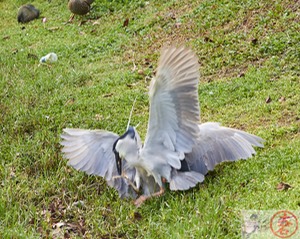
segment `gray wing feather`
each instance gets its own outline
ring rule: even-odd
[[[172,179],[170,182],[170,190],[187,190],[190,188],[195,187],[197,183],[202,182],[204,179],[204,175],[195,171],[183,172],[178,171],[174,169],[173,168],[172,175]]]
[[[168,151],[183,153],[191,152],[198,136],[199,131],[197,126],[199,121],[198,83],[199,79],[198,60],[194,53],[189,49],[182,47],[179,48],[171,47],[163,50],[160,59],[156,77],[151,81],[149,93],[150,101],[150,110],[148,127],[144,149],[157,148],[158,144]],[[180,165],[180,160],[178,156],[172,164],[175,165]]]
[[[252,156],[255,152],[253,146],[262,147],[264,140],[261,138],[252,134],[247,133],[243,131],[225,127],[220,126],[218,123],[212,123],[210,122],[199,125],[200,132],[200,136],[197,143],[192,152],[186,155],[186,159],[192,171],[193,170],[199,172],[205,175],[208,170],[213,170],[216,164],[220,163],[224,161],[234,161],[240,159],[246,159]]]
[[[135,197],[136,195],[132,189],[123,178],[115,179],[113,177],[118,175],[116,166],[114,153],[112,151],[113,144],[117,139],[119,135],[103,130],[93,130],[71,129],[68,128],[63,130],[61,137],[64,140],[60,143],[63,146],[62,151],[64,153],[64,157],[68,159],[68,164],[78,170],[86,172],[86,173],[103,177],[111,187],[114,187],[119,193],[120,197],[129,197],[127,196]],[[123,161],[123,166],[125,173],[133,183],[135,175],[135,168],[129,168],[125,161]]]

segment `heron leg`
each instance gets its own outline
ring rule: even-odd
[[[160,187],[160,190],[157,192],[150,195],[151,196],[142,195],[134,202],[135,206],[139,207],[144,202],[148,199],[152,197],[158,197],[164,194],[165,190],[163,187]]]
[[[136,193],[139,193],[139,189],[135,186],[133,182],[129,179],[127,175],[123,174],[124,175],[114,176],[113,179],[116,179],[121,178],[126,179],[129,184],[133,189]]]

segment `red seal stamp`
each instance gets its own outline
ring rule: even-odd
[[[275,213],[272,217],[270,221],[270,228],[273,234],[278,237],[281,238],[289,238],[297,232],[298,228],[298,220],[296,216],[291,212],[286,210],[282,210]]]

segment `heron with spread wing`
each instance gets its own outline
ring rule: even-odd
[[[63,153],[69,164],[76,169],[91,174],[101,176],[106,180],[108,184],[116,189],[121,197],[128,197],[137,198],[135,202],[137,206],[141,205],[144,201],[153,196],[159,196],[163,194],[165,189],[165,183],[168,182],[171,190],[186,190],[195,186],[204,180],[204,176],[209,170],[213,170],[216,164],[226,161],[234,161],[240,159],[246,159],[255,154],[254,146],[263,147],[263,138],[235,129],[220,126],[220,124],[210,122],[200,124],[200,113],[198,95],[199,70],[198,59],[190,49],[183,47],[169,47],[162,50],[156,76],[151,82],[149,91],[150,105],[150,112],[147,132],[144,144],[142,144],[140,137],[135,128],[130,126],[122,136],[108,131],[100,130],[64,129],[62,136]],[[142,195],[138,197],[140,190]]]

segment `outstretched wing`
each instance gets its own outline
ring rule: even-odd
[[[199,118],[198,84],[199,78],[199,71],[198,60],[195,54],[189,49],[182,47],[179,48],[171,47],[162,50],[161,56],[158,67],[156,77],[151,81],[149,93],[150,99],[150,112],[147,132],[144,149],[148,152],[155,150],[153,153],[157,155],[157,151],[161,149],[168,163],[175,168],[180,168],[180,159],[183,159],[185,153],[191,152],[197,140],[199,132],[198,126]],[[179,152],[178,156],[170,155],[175,152]]]
[[[64,157],[68,159],[68,164],[80,171],[84,171],[88,174],[97,175],[103,177],[111,187],[114,187],[119,193],[120,197],[136,196],[131,187],[125,179],[121,178],[114,179],[114,176],[118,176],[115,158],[114,154],[112,150],[113,144],[117,139],[119,135],[103,130],[93,130],[71,129],[68,128],[63,130],[63,134],[61,136],[63,140],[61,143],[63,146],[62,152],[64,153]],[[133,182],[136,173],[134,168],[129,168],[125,161],[123,167],[127,177]]]
[[[220,123],[215,123],[210,122],[199,125],[200,132],[200,136],[197,143],[192,152],[186,155],[186,159],[189,165],[191,170],[198,172],[204,175],[206,174],[208,170],[213,170],[216,165],[224,161],[234,161],[240,159],[246,159],[251,157],[255,152],[253,146],[262,147],[264,140],[261,138],[252,134],[239,130],[220,126]]]
[[[263,142],[264,140],[257,136],[238,130],[221,126],[217,123],[208,122],[198,126],[200,131],[200,136],[198,139],[196,144],[191,153],[186,154],[185,157],[187,171],[183,171],[172,170],[172,179],[170,183],[170,190],[185,190],[195,186],[198,182],[202,182],[204,180],[204,176],[209,170],[213,170],[217,164],[226,161],[234,161],[240,159],[246,159],[252,156],[255,152],[253,146],[263,147]]]

